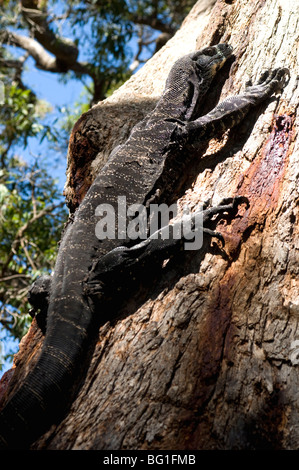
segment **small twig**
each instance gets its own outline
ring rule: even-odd
[[[37,213],[37,208],[35,194],[35,181],[34,177],[32,178],[33,175],[31,175],[29,179],[29,181],[31,185],[31,198],[33,210],[33,217],[36,217]]]
[[[16,275],[12,275],[0,278],[0,282],[4,282],[19,278],[23,278],[30,279],[31,277],[30,275],[24,274],[14,274]]]
[[[37,268],[34,263],[29,253],[25,244],[24,238],[22,238],[21,241],[21,245],[27,259],[33,270],[37,270]]]

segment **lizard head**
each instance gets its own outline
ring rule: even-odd
[[[161,114],[166,113],[173,118],[188,120],[193,116],[206,93],[215,75],[225,62],[232,54],[233,48],[227,44],[219,44],[214,46],[210,46],[195,52],[187,54],[176,61],[171,70],[167,79],[165,89],[164,95],[158,105],[158,109]]]
[[[189,57],[194,63],[197,72],[203,79],[204,76],[213,78],[217,71],[222,67],[225,62],[232,54],[233,49],[230,45],[223,43],[217,45],[208,47],[205,48],[190,54]]]

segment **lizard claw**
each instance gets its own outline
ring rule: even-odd
[[[221,243],[223,247],[225,246],[225,242],[224,238],[220,232],[217,232],[207,228],[203,228],[203,232],[211,237],[216,238],[221,241]]]
[[[265,85],[275,84],[277,89],[281,89],[285,86],[289,79],[290,78],[290,74],[289,69],[285,68],[278,68],[271,71],[268,78],[265,82]]]
[[[234,207],[235,207],[241,204],[246,204],[246,208],[249,208],[250,205],[249,200],[247,197],[239,195],[240,196],[235,196],[233,199],[233,203]]]
[[[211,221],[213,216],[220,216],[220,214],[228,213],[231,215],[237,212],[239,204],[246,204],[246,210],[249,206],[249,199],[244,196],[237,196],[235,197],[225,198],[216,206],[208,208],[203,211],[203,223]]]
[[[244,203],[246,204],[246,208],[248,208],[250,204],[249,205],[249,201],[247,197],[239,195],[239,196],[232,197],[228,198],[224,198],[219,204],[219,206],[230,205],[231,205],[232,208],[237,208],[237,206]]]
[[[245,94],[251,97],[252,99],[257,98],[260,96],[270,96],[274,91],[279,91],[287,84],[290,77],[290,73],[288,68],[278,68],[271,70],[266,70],[260,77],[256,85],[252,85],[251,81],[247,82],[245,90]]]

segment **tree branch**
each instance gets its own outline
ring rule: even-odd
[[[92,67],[86,62],[78,62],[77,59],[79,52],[75,43],[67,38],[60,37],[51,30],[49,26],[50,21],[48,20],[47,13],[36,8],[36,2],[31,0],[23,0],[21,3],[21,8],[24,19],[29,25],[33,37],[23,36],[11,31],[3,31],[0,38],[3,43],[10,44],[20,47],[28,52],[34,58],[37,67],[48,72],[59,73],[66,72],[71,70],[80,75],[86,74],[94,78],[91,71]],[[9,64],[19,68],[22,64],[17,61]]]
[[[30,255],[25,244],[25,241],[23,237],[20,242],[21,245],[27,259],[33,270],[36,270],[37,268]]]
[[[49,54],[46,50],[37,40],[9,31],[3,31],[0,35],[0,41],[5,44],[17,46],[27,51],[34,59],[37,67],[45,71],[56,73],[66,72],[72,69],[75,73],[88,75],[94,78],[90,66],[87,62],[75,62],[71,64],[66,64],[62,62],[57,58]]]
[[[71,64],[76,63],[79,52],[75,43],[67,38],[60,37],[57,35],[50,29],[47,12],[41,10],[37,8],[37,3],[33,0],[21,0],[21,8],[24,19],[29,25],[34,37],[46,50],[50,52],[58,59],[62,61],[66,64]]]
[[[166,24],[159,20],[155,15],[145,16],[141,16],[137,14],[132,13],[131,16],[131,20],[135,23],[140,25],[149,26],[153,29],[166,33],[170,34],[171,36],[175,33],[176,29],[172,26],[168,24]]]
[[[0,278],[0,282],[4,282],[13,280],[14,279],[31,279],[31,277],[30,275],[22,274],[15,274],[13,275],[12,275]]]

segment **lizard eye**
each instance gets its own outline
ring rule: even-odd
[[[205,49],[204,48],[203,54],[204,52],[204,55],[210,56],[214,56],[217,52],[215,48],[213,47],[209,47]]]

